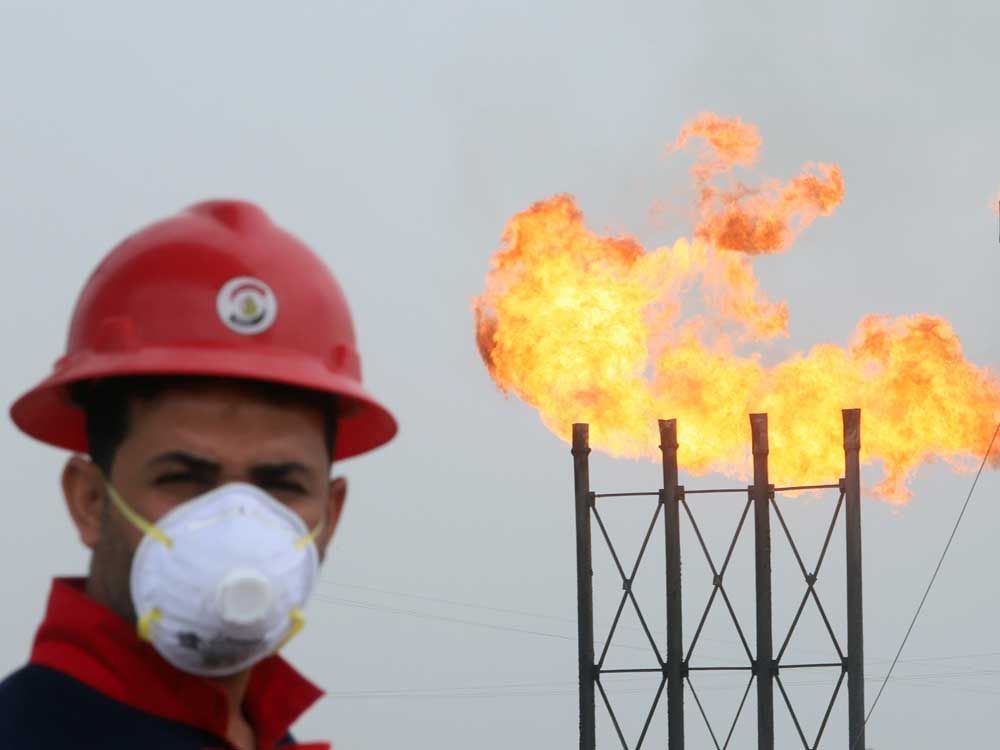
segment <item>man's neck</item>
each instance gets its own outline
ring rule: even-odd
[[[225,692],[227,699],[228,714],[227,731],[227,739],[240,750],[255,750],[255,738],[253,730],[243,712],[243,706],[250,675],[250,669],[237,674],[223,677],[212,678],[212,681],[219,685]]]

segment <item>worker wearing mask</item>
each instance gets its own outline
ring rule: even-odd
[[[326,743],[296,744],[289,727],[322,693],[276,653],[304,627],[306,606],[345,502],[346,480],[331,477],[332,462],[377,448],[396,433],[395,419],[364,390],[352,323],[342,292],[321,259],[252,204],[212,200],[148,227],[125,239],[106,256],[84,286],[71,321],[66,351],[45,380],[14,402],[10,414],[20,430],[46,443],[73,451],[61,474],[62,493],[81,540],[91,551],[88,577],[56,579],[27,665],[0,683],[0,747],[22,750],[71,748],[204,750],[321,749]]]

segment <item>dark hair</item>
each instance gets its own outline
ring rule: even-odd
[[[289,385],[262,381],[201,376],[125,376],[75,383],[70,388],[70,398],[84,413],[88,452],[92,460],[109,477],[116,452],[129,433],[132,401],[153,401],[166,390],[206,384],[232,382],[271,403],[282,405],[304,405],[320,409],[324,419],[324,436],[329,457],[333,455],[336,438],[338,414],[338,400],[336,396]]]

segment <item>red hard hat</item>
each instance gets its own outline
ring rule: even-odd
[[[209,201],[140,230],[115,247],[92,273],[78,300],[70,326],[66,354],[55,363],[51,376],[13,403],[10,415],[21,430],[46,443],[77,451],[87,451],[83,412],[70,401],[67,387],[77,382],[124,375],[195,375],[239,378],[286,384],[341,396],[346,406],[339,421],[335,458],[346,458],[378,447],[392,438],[397,428],[393,416],[363,389],[353,326],[343,292],[323,262],[299,240],[274,225],[258,206],[238,201]]]

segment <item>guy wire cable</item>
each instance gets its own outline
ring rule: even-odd
[[[881,697],[925,603],[952,543],[978,483],[979,479],[988,460],[993,446],[1000,431],[1000,423],[998,423],[975,477],[946,544],[899,647],[872,704],[865,718],[863,726],[865,729]],[[855,737],[850,746],[850,750],[855,750],[858,742],[863,735],[863,731]]]

